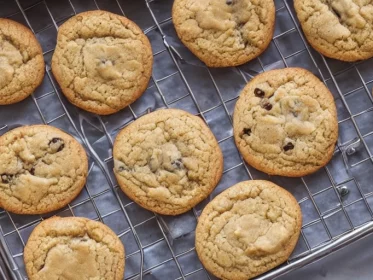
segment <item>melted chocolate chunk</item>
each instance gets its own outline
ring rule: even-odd
[[[263,104],[262,103],[262,108],[267,109],[265,110],[270,111],[273,107],[271,103],[267,102]]]
[[[341,20],[341,16],[339,12],[337,10],[332,7],[333,8],[331,8],[334,13],[338,18],[340,20]]]
[[[2,174],[0,175],[2,183],[6,183],[4,184],[10,183],[11,180],[12,182],[12,180],[14,176],[15,175],[6,174]]]
[[[177,168],[178,169],[182,169],[183,167],[182,159],[181,158],[174,161],[171,163],[173,167]]]
[[[30,172],[31,175],[34,175],[35,173],[35,169],[36,168],[32,167],[29,172]]]
[[[63,150],[65,146],[64,143],[63,139],[59,138],[53,138],[49,143],[49,145],[54,152],[59,152]]]
[[[250,136],[252,131],[251,130],[250,128],[244,128],[243,131],[244,132],[241,134],[246,135]]]
[[[229,5],[233,4],[233,0],[226,0],[226,4]]]
[[[255,88],[254,93],[256,97],[264,98],[263,97],[265,96],[265,92],[262,90],[258,88]]]
[[[120,166],[118,169],[119,172],[126,171],[128,171],[128,169],[124,166]]]
[[[294,149],[294,145],[290,142],[288,143],[283,147],[284,151],[288,151]]]

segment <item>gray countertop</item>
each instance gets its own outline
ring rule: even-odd
[[[323,279],[332,280],[348,280],[352,279],[357,280],[369,280],[373,279],[373,254],[372,250],[373,242],[373,233],[360,240],[314,263],[283,276],[276,279],[279,280],[325,280]]]

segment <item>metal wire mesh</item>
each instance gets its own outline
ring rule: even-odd
[[[295,250],[288,262],[260,279],[271,277],[291,270],[294,263],[300,263],[314,252],[333,247],[341,237],[351,241],[362,225],[372,229],[373,187],[369,181],[373,170],[373,99],[371,93],[373,85],[373,60],[353,64],[327,59],[321,56],[308,46],[298,24],[291,1],[281,0],[276,1],[276,24],[275,35],[267,51],[258,58],[240,67],[221,69],[208,69],[183,46],[177,37],[171,21],[172,0],[59,0],[0,0],[0,16],[14,19],[30,27],[42,45],[47,66],[44,82],[29,99],[15,105],[0,107],[0,135],[17,126],[36,123],[44,123],[58,127],[75,136],[86,148],[90,156],[89,174],[86,186],[78,198],[62,210],[42,216],[20,216],[0,210],[0,224],[2,231],[0,242],[4,247],[1,252],[17,279],[26,279],[23,260],[23,248],[33,228],[44,219],[53,215],[68,216],[82,216],[104,222],[116,232],[126,247],[126,279],[216,279],[208,274],[199,261],[194,248],[194,232],[199,214],[209,200],[228,187],[240,181],[250,179],[265,179],[270,180],[288,189],[297,199],[303,211],[302,234]],[[244,163],[235,146],[232,134],[232,112],[240,91],[253,76],[260,72],[290,66],[305,67],[323,80],[333,93],[337,105],[340,135],[333,159],[326,167],[312,175],[301,178],[270,177],[252,168]],[[126,197],[119,189],[112,172],[113,162],[111,155],[113,140],[120,129],[146,113],[163,107],[184,109],[203,118],[217,137],[225,158],[224,173],[221,181],[210,197],[191,211],[177,217],[160,216],[143,209]],[[79,110],[66,101],[51,73],[50,62],[56,42],[58,26],[77,13],[93,9],[102,9],[127,16],[141,27],[150,39],[154,54],[154,65],[152,79],[147,90],[141,98],[130,106],[115,115],[101,117]]]

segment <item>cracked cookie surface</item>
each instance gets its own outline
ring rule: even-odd
[[[40,214],[50,212],[61,208],[69,203],[79,194],[85,183],[88,171],[88,163],[87,156],[84,149],[73,137],[58,129],[51,126],[43,125],[35,125],[16,128],[6,133],[0,137],[0,205],[7,210],[19,214]]]
[[[326,56],[336,59],[347,61],[354,61],[366,59],[373,57],[373,2],[370,0],[295,0],[294,3],[297,15],[307,38],[311,45],[318,51]]]
[[[295,247],[299,236],[302,223],[302,216],[300,207],[294,197],[284,189],[268,181],[255,180],[241,182],[231,187],[214,198],[204,209],[198,221],[196,232],[196,251],[202,263],[213,275],[225,280],[246,280],[268,271],[287,260]]]
[[[223,156],[216,139],[203,120],[184,111],[173,109],[157,110],[142,117],[126,127],[119,133],[115,141],[113,153],[114,161],[114,172],[120,186],[126,195],[146,209],[165,215],[178,215],[189,210],[208,196],[215,187],[221,178],[223,166]]]
[[[125,255],[123,244],[112,230],[102,223],[84,218],[69,217],[67,218],[54,217],[41,222],[33,231],[28,240],[24,250],[24,260],[28,277],[29,280],[57,280],[61,279],[78,280],[86,279],[95,280],[122,280],[124,275]]]
[[[12,104],[21,101],[30,95],[41,83],[43,79],[45,71],[45,66],[42,49],[39,43],[30,29],[19,23],[9,19],[0,18],[0,105]]]
[[[152,50],[148,39],[136,24],[124,17],[104,11],[90,11],[76,15],[63,24],[58,31],[57,45],[52,60],[52,71],[67,98],[75,105],[85,110],[95,113],[104,115],[114,113],[124,108],[140,97],[147,87],[151,74],[153,61]]]
[[[307,70],[299,68],[286,68],[284,69],[268,71],[258,75],[248,83],[241,93],[235,107],[233,122],[235,142],[246,161],[255,168],[271,175],[278,175],[294,177],[300,177],[314,172],[326,164],[332,157],[338,137],[338,126],[336,109],[333,97],[327,88],[320,80]]]
[[[275,8],[273,0],[175,0],[173,6],[172,14],[174,23],[178,36],[185,45],[200,59],[209,67],[224,67],[240,65],[249,61],[260,55],[268,46],[273,36],[275,19]]]

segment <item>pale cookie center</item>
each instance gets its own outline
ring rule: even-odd
[[[133,177],[142,182],[146,183],[148,187],[147,192],[148,196],[161,201],[167,202],[170,197],[174,195],[180,195],[188,182],[188,170],[185,164],[192,164],[188,158],[183,158],[181,153],[175,144],[171,143],[165,143],[152,149],[151,155],[148,159],[148,163],[144,166],[136,166],[130,168],[120,161],[115,160],[115,170],[121,174],[131,173]]]
[[[22,202],[29,205],[37,206],[43,198],[49,194],[56,194],[65,191],[72,186],[73,182],[71,178],[62,178],[64,170],[52,164],[56,162],[53,156],[62,151],[65,147],[65,141],[61,138],[55,137],[48,141],[45,140],[46,135],[42,134],[38,134],[32,138],[22,138],[12,144],[11,148],[15,154],[11,160],[12,164],[9,165],[9,158],[5,157],[0,159],[0,187],[9,195],[18,199]],[[39,152],[33,151],[29,146],[38,145]],[[2,170],[8,166],[9,170]]]
[[[223,230],[227,233],[228,242],[235,240],[238,241],[240,246],[247,256],[258,257],[276,253],[280,251],[288,240],[290,233],[281,223],[271,221],[255,213],[241,216],[237,219],[229,221]]]
[[[87,77],[94,79],[98,79],[104,82],[110,82],[116,80],[123,79],[127,81],[134,81],[138,76],[143,67],[137,58],[137,53],[139,50],[134,49],[130,44],[125,45],[125,42],[119,42],[116,44],[108,45],[104,38],[94,38],[87,40],[83,48],[84,63],[87,73]]]
[[[4,88],[5,87],[9,84],[10,84],[14,76],[16,69],[20,67],[22,65],[23,61],[22,55],[21,55],[20,51],[7,41],[2,41],[0,37],[0,89]]]
[[[372,32],[371,29],[373,6],[371,5],[361,3],[359,5],[350,0],[327,0],[320,5],[314,8],[314,13],[310,17],[310,21],[313,29],[315,29],[321,38],[330,43],[335,45],[338,49],[342,47],[347,50],[352,50],[369,41],[369,37]],[[339,41],[343,40],[343,45]]]
[[[192,19],[185,20],[182,24],[180,29],[184,31],[183,38],[194,42],[196,38],[204,38],[195,42],[203,49],[213,46],[214,42],[221,47],[228,47],[227,51],[232,50],[244,49],[249,45],[254,47],[259,45],[263,39],[261,34],[263,26],[267,23],[266,12],[260,5],[259,1],[237,0],[213,0],[209,1],[195,1],[187,4],[187,8],[194,14]],[[216,32],[216,35],[209,33]]]
[[[252,108],[252,114],[256,121],[254,125],[247,125],[241,132],[241,137],[250,142],[250,140],[257,139],[262,146],[267,144],[272,145],[265,148],[277,153],[282,151],[290,153],[292,149],[303,149],[305,144],[304,140],[311,136],[317,129],[323,121],[329,117],[327,112],[322,109],[318,101],[309,96],[300,94],[301,92],[294,83],[288,83],[280,87],[276,90],[270,90],[267,83],[258,85],[254,92],[257,99],[257,105]]]
[[[47,254],[44,265],[41,270],[36,274],[39,279],[57,280],[61,279],[78,280],[85,279],[96,280],[103,279],[100,278],[99,265],[96,260],[97,256],[96,248],[96,242],[87,237],[85,238],[74,238],[67,244],[60,244],[52,248]],[[105,259],[109,264],[111,260]]]

